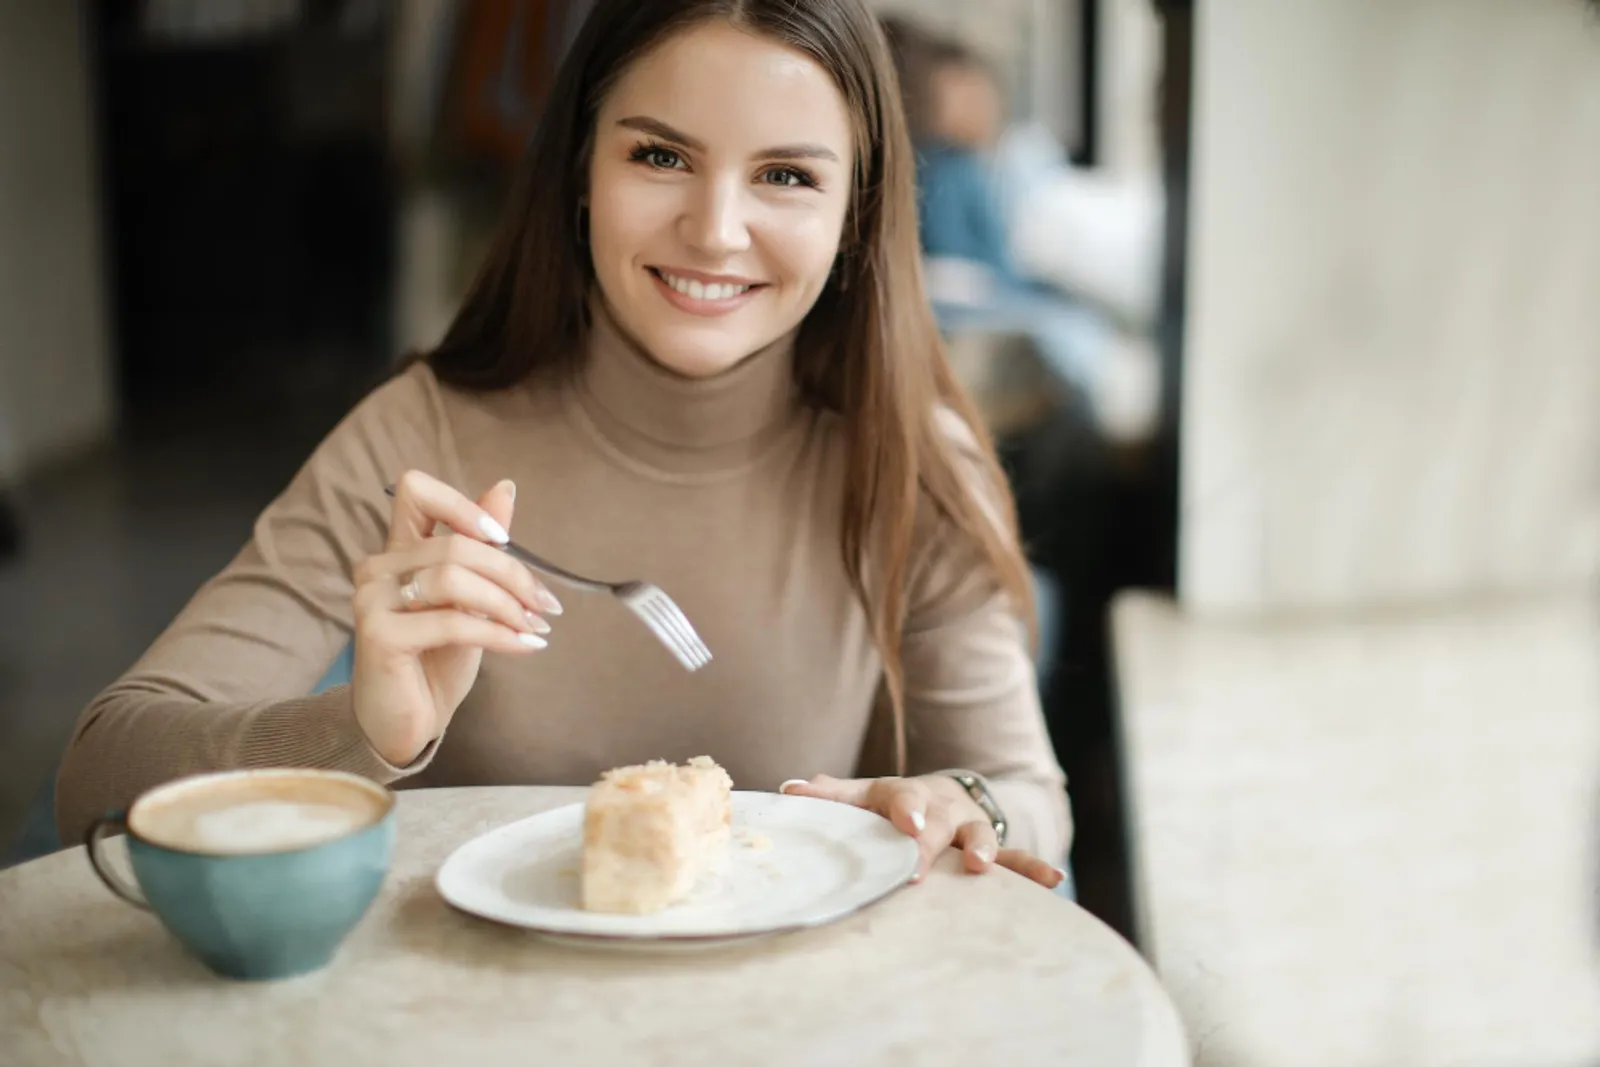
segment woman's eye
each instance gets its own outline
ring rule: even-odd
[[[771,169],[765,173],[764,177],[768,184],[789,188],[800,188],[814,186],[815,182],[805,173],[793,168],[784,167]]]
[[[680,156],[674,151],[664,148],[651,148],[645,151],[644,159],[657,169],[675,169],[682,161]]]
[[[681,168],[684,161],[679,153],[662,145],[640,144],[630,153],[630,159],[659,170],[672,170]]]

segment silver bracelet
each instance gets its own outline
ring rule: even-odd
[[[1000,845],[1005,845],[1008,829],[1008,821],[989,789],[987,782],[980,774],[964,769],[950,769],[938,772],[953,779],[964,788],[969,795],[990,820]]]

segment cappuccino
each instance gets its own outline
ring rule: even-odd
[[[275,853],[304,849],[344,837],[377,822],[387,810],[386,800],[377,787],[298,775],[293,772],[265,772],[237,777],[178,783],[150,795],[135,806],[129,821],[133,832],[156,844],[179,851],[231,855]]]
[[[85,835],[85,852],[93,871],[111,892],[128,903],[152,911],[178,940],[216,974],[239,979],[266,980],[307,973],[325,966],[379,894],[391,863],[396,830],[395,794],[365,778],[345,772],[289,767],[201,774],[160,785],[138,796],[126,813],[108,814],[94,821]],[[132,882],[105,854],[106,838],[124,832]]]

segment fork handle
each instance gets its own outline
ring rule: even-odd
[[[613,593],[616,588],[613,584],[580,576],[544,559],[513,542],[502,545],[493,546],[501,549],[531,568],[574,588],[592,592]],[[385,493],[392,498],[396,496],[396,487],[391,483],[385,487]]]
[[[564,584],[584,591],[609,593],[614,591],[614,586],[608,583],[580,576],[545,560],[513,542],[499,547],[508,554],[533,569]]]

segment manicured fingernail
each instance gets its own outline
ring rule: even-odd
[[[532,612],[525,612],[525,616],[528,624],[535,634],[547,634],[551,632],[550,624],[540,616]]]
[[[779,787],[778,793],[786,793],[794,786],[804,786],[807,781],[800,779],[792,779],[784,781]]]
[[[914,828],[919,832],[924,831],[926,824],[926,819],[924,814],[919,810],[913,810],[910,815],[910,820]]]
[[[500,484],[505,490],[508,496],[513,503],[515,502],[517,488],[515,482],[509,479],[505,479]]]
[[[563,611],[562,603],[548,590],[540,588],[537,593],[535,598],[542,609],[546,612],[553,615],[561,615]]]
[[[532,649],[543,649],[548,647],[547,641],[543,638],[536,634],[528,633],[520,633],[517,635],[519,642]]]
[[[502,525],[486,513],[479,516],[477,525],[486,538],[495,543],[503,545],[510,540],[509,535]]]
[[[1059,867],[1055,867],[1053,868],[1059,877],[1058,884],[1061,882],[1066,880],[1068,876],[1065,870]]]
[[[973,850],[973,854],[983,863],[987,864],[992,862],[994,858],[994,853],[992,849],[986,846],[981,846]]]

